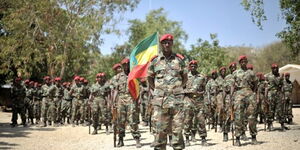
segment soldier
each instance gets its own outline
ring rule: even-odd
[[[36,120],[36,124],[39,124],[40,123],[41,113],[41,103],[42,97],[41,84],[40,84],[37,82],[34,83],[33,96],[34,102],[33,111],[34,117]]]
[[[266,89],[268,85],[268,84],[265,80],[265,78],[263,74],[263,73],[260,72],[255,75],[258,77],[259,81],[257,87],[258,103],[258,114],[260,119],[260,123],[262,123],[264,122],[266,126],[267,121],[266,118],[266,117],[269,112],[269,104],[266,99],[265,94]]]
[[[231,95],[235,94],[234,97],[234,111],[235,109],[234,115],[235,133],[236,139],[235,146],[241,146],[240,140],[240,136],[245,132],[245,108],[247,111],[247,106],[251,106],[248,108],[251,112],[249,116],[249,123],[250,133],[252,137],[252,142],[253,144],[257,144],[256,135],[257,134],[256,127],[256,117],[252,111],[255,111],[256,101],[255,96],[253,99],[254,94],[253,87],[256,87],[256,77],[253,71],[251,70],[247,70],[247,65],[248,61],[246,56],[244,55],[243,55],[239,57],[239,63],[241,68],[233,72],[233,78],[235,82],[234,83],[231,88]]]
[[[67,117],[67,122],[69,125],[71,117],[72,102],[72,98],[70,92],[71,89],[70,84],[72,83],[66,82],[63,83],[64,90],[63,92],[64,94],[62,99],[61,110],[62,123],[64,124],[66,120],[65,120]]]
[[[217,116],[216,121],[217,122],[216,127],[217,127],[218,123],[219,124],[221,128],[220,132],[221,131],[223,130],[223,126],[225,119],[225,109],[224,111],[225,103],[225,95],[224,90],[226,71],[226,67],[221,67],[219,70],[219,75],[217,79],[216,78],[217,88],[217,92],[216,101],[217,99],[216,112]]]
[[[141,104],[140,107],[141,105],[141,115],[143,123],[144,126],[148,126],[149,116],[148,117],[146,110],[147,112],[148,104],[148,95],[149,97],[148,89],[149,89],[145,78],[142,78],[140,81],[141,85],[140,89],[140,93],[139,100]]]
[[[54,104],[55,121],[56,127],[59,123],[62,124],[61,111],[61,107],[62,99],[64,94],[63,87],[61,85],[61,78],[59,77],[57,77],[54,79],[55,83],[56,90],[55,95],[54,101],[53,105]]]
[[[270,103],[269,113],[267,117],[268,121],[268,131],[272,130],[272,123],[275,116],[276,113],[276,117],[281,125],[281,129],[283,132],[286,128],[287,129],[284,125],[285,120],[284,119],[283,108],[284,104],[282,98],[283,77],[284,76],[280,76],[279,72],[279,68],[277,64],[273,64],[271,65],[272,73],[270,73],[266,74],[266,80],[268,83],[267,92],[265,93],[269,103]]]
[[[27,116],[28,121],[29,123],[29,120],[32,125],[34,124],[33,119],[34,119],[33,110],[33,87],[34,81],[29,81],[28,79],[24,81],[25,85],[26,92],[25,101],[25,113],[27,113]]]
[[[189,67],[188,80],[186,85],[185,94],[185,116],[184,127],[186,138],[186,146],[190,146],[189,136],[193,135],[192,136],[192,141],[196,142],[195,135],[198,130],[198,132],[202,141],[202,145],[208,146],[207,145],[206,138],[207,134],[205,124],[205,106],[204,101],[205,83],[205,77],[202,75],[197,71],[198,63],[196,60],[193,60],[189,62]]]
[[[228,141],[228,133],[230,130],[230,125],[232,122],[231,113],[233,113],[232,107],[233,103],[233,102],[230,95],[230,91],[232,84],[234,84],[233,72],[237,69],[237,63],[235,62],[231,62],[229,66],[230,74],[228,74],[225,78],[225,83],[223,87],[223,91],[225,95],[225,102],[224,111],[225,117],[224,115],[225,121],[223,127],[223,141],[226,142]]]
[[[21,84],[21,80],[23,80],[19,77],[17,77],[14,81],[11,91],[12,107],[12,120],[11,118],[12,123],[11,126],[13,127],[17,126],[18,114],[20,114],[22,122],[22,124],[25,128],[27,126],[26,122],[25,109],[25,102],[24,97],[25,99],[26,93],[25,89]]]
[[[284,101],[284,110],[285,108],[284,115],[285,115],[287,119],[287,123],[290,124],[293,122],[292,106],[292,102],[291,98],[292,94],[293,86],[292,82],[289,80],[290,76],[290,73],[286,73],[284,74],[285,76],[285,80],[283,81],[283,85]]]
[[[182,133],[184,117],[184,110],[183,112],[184,103],[183,99],[184,95],[182,92],[187,80],[187,68],[185,64],[183,55],[172,53],[173,41],[173,36],[170,34],[165,34],[160,38],[160,42],[162,51],[157,57],[153,58],[150,64],[148,71],[148,81],[150,88],[154,89],[152,103],[154,112],[153,116],[155,120],[155,140],[154,149],[166,149],[167,139],[167,135],[170,134],[172,135],[172,145],[173,149],[184,149],[184,142]],[[168,133],[169,130],[172,133]]]
[[[42,127],[46,127],[47,126],[47,122],[48,120],[48,124],[51,125],[55,118],[54,115],[53,111],[50,108],[50,106],[53,106],[53,101],[55,94],[55,87],[51,85],[51,78],[49,76],[45,76],[44,79],[45,84],[42,87],[42,95],[43,99],[42,100],[42,111],[43,122]]]
[[[125,146],[124,145],[123,139],[125,136],[126,119],[128,118],[129,123],[131,128],[131,131],[132,135],[136,142],[136,147],[139,148],[143,145],[140,144],[140,136],[141,136],[138,128],[139,120],[139,111],[138,102],[137,100],[133,100],[129,92],[127,84],[127,80],[129,72],[129,60],[128,58],[124,58],[121,62],[122,67],[124,71],[116,75],[114,82],[112,83],[114,89],[118,90],[118,99],[117,103],[118,113],[118,121],[119,141],[117,145],[119,147]]]
[[[107,136],[109,134],[109,130],[108,127],[110,124],[110,123],[108,119],[107,112],[109,111],[107,106],[106,97],[108,94],[109,90],[109,86],[106,84],[105,73],[98,73],[96,76],[96,83],[91,86],[91,94],[92,98],[90,98],[92,105],[92,114],[94,131],[92,133],[93,135],[97,134],[97,130],[99,123],[99,119],[102,124],[103,122],[106,127],[106,132]]]
[[[72,119],[71,117],[72,126],[75,127],[75,121],[78,126],[79,122],[82,124],[84,124],[85,116],[85,101],[84,101],[86,94],[85,96],[84,90],[85,90],[81,82],[82,81],[83,83],[84,79],[84,78],[77,76],[73,79],[75,80],[75,84],[73,85],[71,89],[70,94],[72,94],[73,98],[72,111]]]
[[[209,116],[208,116],[210,121],[208,122],[213,125],[211,129],[213,129],[217,128],[216,124],[214,123],[218,120],[216,119],[217,115],[216,110],[217,105],[216,102],[217,104],[216,96],[217,98],[218,85],[216,81],[216,80],[218,76],[216,69],[211,72],[211,79],[207,82],[206,87],[206,92],[209,105]]]

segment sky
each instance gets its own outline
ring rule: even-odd
[[[281,40],[276,37],[276,33],[282,31],[285,26],[285,22],[281,17],[279,5],[279,0],[266,0],[264,6],[266,15],[268,19],[267,21],[263,22],[263,30],[260,30],[252,21],[250,12],[245,11],[243,7],[240,3],[243,0],[141,0],[136,9],[132,12],[128,12],[124,13],[122,21],[116,26],[122,31],[120,36],[113,34],[103,36],[104,44],[100,46],[102,54],[111,54],[113,51],[113,47],[118,44],[122,44],[129,39],[125,31],[129,28],[128,20],[137,19],[145,20],[145,17],[150,10],[164,8],[168,18],[173,21],[178,21],[182,23],[182,28],[188,35],[188,40],[183,44],[188,51],[191,45],[196,43],[197,39],[210,40],[210,33],[217,33],[221,46],[251,46],[257,48],[262,47],[273,42]]]

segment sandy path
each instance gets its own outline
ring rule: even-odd
[[[113,134],[106,135],[102,129],[98,135],[88,135],[88,127],[84,127],[80,126],[76,127],[67,126],[42,128],[34,126],[27,127],[25,128],[21,126],[12,129],[9,125],[11,117],[11,113],[6,113],[0,112],[0,149],[11,149],[34,150],[107,150],[113,150]],[[258,130],[259,130],[257,138],[260,143],[259,145],[251,145],[250,140],[246,141],[242,141],[242,147],[233,147],[231,140],[228,142],[222,142],[222,133],[216,133],[212,130],[208,131],[208,143],[211,145],[206,147],[201,146],[199,141],[186,148],[187,150],[202,149],[204,150],[209,149],[245,149],[276,150],[280,149],[289,150],[300,149],[300,108],[296,108],[293,110],[294,114],[294,124],[288,126],[291,130],[284,132],[280,132],[277,130],[281,125],[275,122],[274,126],[276,131],[268,132],[263,131],[263,124],[258,125]],[[141,126],[142,138],[141,142],[143,146],[141,150],[153,149],[149,146],[153,139],[153,136],[148,133],[148,128]],[[135,142],[128,131],[125,140],[125,146],[121,148],[116,148],[114,149],[131,150],[135,149]],[[246,135],[250,138],[249,131]],[[166,149],[173,149],[169,147]],[[231,134],[228,135],[231,138]]]

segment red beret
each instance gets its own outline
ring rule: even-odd
[[[271,65],[271,68],[278,68],[278,65],[274,63],[274,64]]]
[[[101,77],[101,74],[103,73],[97,73],[96,77]]]
[[[247,69],[253,69],[253,65],[251,64],[247,64]]]
[[[197,60],[193,60],[189,62],[189,65],[194,64],[198,65],[196,64],[198,64]]]
[[[218,71],[214,70],[210,73],[212,74],[217,73],[217,72]]]
[[[239,60],[238,58],[239,62],[244,59],[245,59],[247,60],[247,56],[245,55],[241,55],[240,57],[239,55]]]
[[[62,82],[64,83],[61,85],[65,86],[69,83],[65,82]]]
[[[257,72],[256,75],[258,77],[262,76],[263,73],[261,72]]]
[[[79,79],[82,83],[85,79],[83,77],[80,77]]]
[[[173,40],[173,36],[170,34],[166,34],[164,35],[160,38],[160,42],[164,40]]]
[[[51,79],[50,78],[49,76],[46,76],[42,79],[47,80]]]
[[[122,65],[128,63],[129,63],[129,59],[128,58],[124,58],[121,62]]]
[[[285,76],[290,75],[290,74],[291,73],[287,72],[284,74]]]
[[[30,82],[29,79],[27,79],[23,82],[26,84],[28,84]]]
[[[236,62],[232,62],[229,64],[229,68],[233,66],[233,65],[237,65],[237,63]]]
[[[76,81],[80,80],[80,77],[79,76],[75,76],[74,79]]]
[[[121,67],[121,64],[118,63],[113,66],[113,70],[115,70],[119,67]]]
[[[21,77],[17,77],[16,79],[15,77],[15,81],[21,81],[23,79]]]
[[[88,80],[84,79],[83,83],[84,81],[84,83],[88,83]]]
[[[225,71],[226,69],[226,67],[222,67],[218,70],[220,71],[224,69]]]
[[[33,86],[35,82],[34,81],[30,81],[30,83],[29,84]]]
[[[57,81],[61,81],[61,78],[59,77],[57,77],[53,80]]]

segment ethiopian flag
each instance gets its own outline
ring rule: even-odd
[[[150,61],[154,56],[158,55],[158,33],[154,33],[154,34],[146,38],[139,43],[132,51],[130,55],[130,72],[128,76],[128,85],[129,91],[134,99],[138,99],[139,93],[139,83],[137,79],[147,77],[147,72]]]

